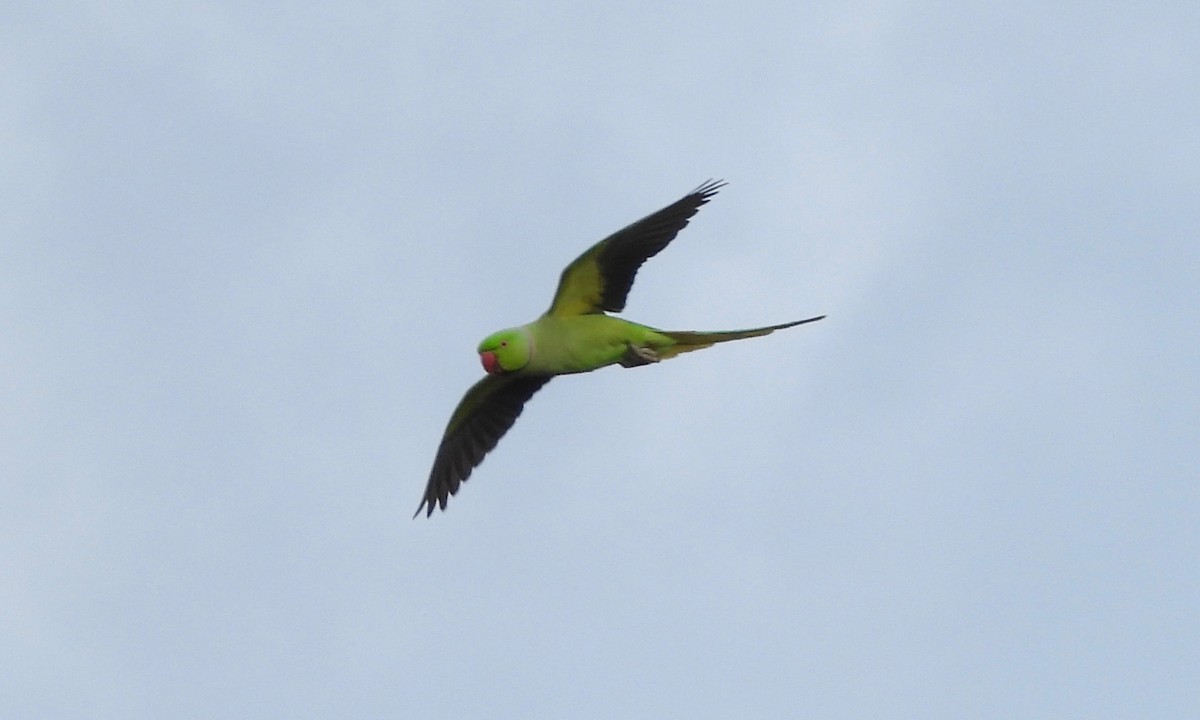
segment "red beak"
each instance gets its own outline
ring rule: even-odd
[[[485,351],[480,353],[481,362],[486,372],[490,375],[499,374],[502,370],[494,352],[490,351]]]

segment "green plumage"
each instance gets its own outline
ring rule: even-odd
[[[424,509],[429,516],[437,505],[444,509],[447,501],[513,424],[529,398],[554,376],[588,372],[614,364],[635,368],[724,342],[766,335],[778,330],[818,320],[825,316],[745,330],[706,332],[660,330],[604,314],[621,311],[638,270],[645,260],[661,251],[724,183],[707,182],[678,201],[622,229],[588,249],[563,271],[551,307],[533,323],[493,333],[482,341],[478,351],[488,375],[470,388],[452,415],[439,446],[417,515]]]

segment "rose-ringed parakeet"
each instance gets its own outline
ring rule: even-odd
[[[725,183],[710,180],[674,203],[622,229],[589,248],[563,270],[550,309],[533,322],[491,334],[477,348],[486,376],[469,389],[453,413],[440,443],[416,517],[424,509],[428,517],[438,505],[445,511],[446,503],[520,415],[525,403],[554,376],[587,372],[617,363],[628,368],[654,363],[722,342],[766,335],[774,331],[822,319],[824,316],[745,330],[709,332],[663,331],[605,314],[622,311],[639,266],[666,247],[691,218]]]

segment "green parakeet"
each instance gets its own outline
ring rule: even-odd
[[[722,342],[766,335],[774,331],[821,319],[825,316],[745,330],[710,332],[665,331],[606,315],[624,310],[627,296],[640,266],[667,246],[692,217],[725,183],[710,180],[679,200],[613,234],[588,249],[563,270],[550,309],[533,322],[491,334],[477,348],[486,376],[469,389],[453,413],[440,443],[416,517],[424,509],[429,517],[437,504],[444,510],[447,501],[519,417],[525,403],[554,376],[587,372],[617,363],[628,368],[654,363]]]

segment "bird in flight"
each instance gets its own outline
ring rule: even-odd
[[[534,322],[488,335],[477,349],[486,375],[469,389],[452,414],[438,448],[424,494],[414,518],[424,510],[429,517],[437,505],[444,511],[448,500],[516,421],[526,402],[554,376],[592,371],[615,363],[630,369],[724,342],[766,335],[778,330],[823,319],[824,315],[776,325],[742,330],[710,332],[665,331],[606,315],[622,311],[637,271],[646,260],[663,250],[725,183],[710,180],[678,200],[596,243],[563,270],[550,308]]]

